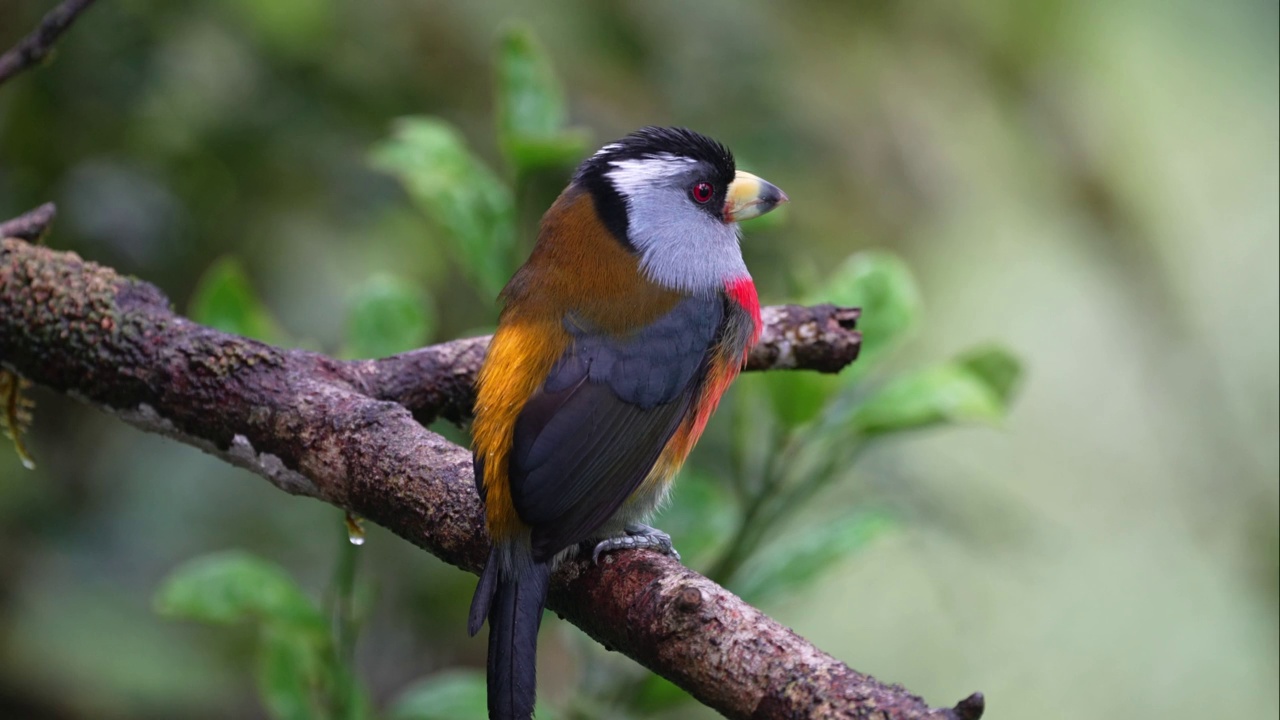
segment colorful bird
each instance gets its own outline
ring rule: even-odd
[[[764,214],[788,199],[777,187],[737,168],[730,150],[712,139],[687,129],[648,127],[604,147],[582,163],[568,186],[543,217],[535,248],[501,293],[504,308],[479,376],[473,435],[475,476],[493,546],[470,607],[469,630],[473,636],[489,620],[488,701],[492,720],[524,720],[532,716],[535,694],[536,641],[550,576],[557,563],[589,542],[595,559],[604,551],[644,547],[675,555],[669,535],[642,523],[667,495],[672,480],[761,332],[757,293],[740,251],[738,221]]]

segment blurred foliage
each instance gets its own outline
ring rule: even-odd
[[[394,137],[375,148],[372,156],[375,166],[399,177],[413,198],[441,227],[458,262],[487,294],[497,295],[514,269],[514,210],[512,194],[484,164],[469,152],[461,135],[445,122],[430,118],[403,118],[398,121]]]
[[[342,355],[357,358],[373,358],[384,357],[423,346],[432,333],[433,315],[429,298],[417,287],[394,276],[383,274],[371,277],[357,288],[351,299],[347,320],[348,343]]]
[[[231,552],[198,558],[176,569],[156,594],[156,609],[163,615],[215,624],[228,624],[251,621],[256,625],[259,646],[256,670],[258,689],[272,718],[279,720],[337,719],[352,720],[371,717],[367,699],[351,679],[352,669],[341,658],[327,623],[317,607],[281,568],[245,553]]]
[[[196,286],[187,311],[188,316],[198,322],[220,330],[272,343],[284,342],[285,335],[256,295],[244,270],[238,261],[230,257],[224,257],[215,261],[205,272]]]
[[[509,166],[519,173],[528,173],[545,166],[555,167],[578,162],[587,150],[588,139],[584,132],[565,129],[568,113],[563,91],[548,57],[531,31],[521,26],[507,31],[499,41],[496,60],[496,112],[500,144]]]
[[[743,166],[786,188],[793,205],[749,224],[742,248],[765,301],[861,305],[864,356],[843,374],[748,374],[735,383],[659,519],[691,566],[712,573],[841,659],[943,704],[981,688],[1006,717],[1274,716],[1280,709],[1280,590],[1280,332],[1277,20],[1275,3],[966,2],[930,6],[884,3],[564,3],[531,10],[505,2],[224,2],[97,2],[47,64],[0,87],[0,217],[56,199],[62,216],[52,243],[161,285],[196,319],[251,336],[359,358],[492,328],[496,293],[528,250],[534,224],[584,152],[643,124],[686,124],[725,140]],[[26,437],[41,469],[0,462],[0,716],[31,718],[285,717],[289,712],[466,718],[480,712],[484,643],[467,639],[462,621],[475,580],[372,527],[365,547],[330,553],[333,509],[292,499],[239,471],[35,389],[41,410]],[[709,717],[681,691],[548,616],[542,638],[540,717]],[[167,592],[214,548],[245,548],[199,587],[251,632],[155,622],[147,598]],[[0,2],[0,48],[33,27],[50,2]],[[252,575],[297,602],[280,618],[268,599],[236,588]],[[319,619],[302,631],[287,612]],[[198,603],[182,616],[209,622]],[[923,433],[946,423],[981,427]]]
[[[880,250],[852,256],[810,294],[811,302],[828,302],[843,306],[863,308],[858,326],[864,340],[859,362],[850,369],[850,373],[842,375],[847,382],[865,374],[868,368],[874,367],[880,356],[901,344],[910,329],[919,321],[921,300],[915,280],[901,259]]]
[[[483,671],[459,671],[439,673],[408,688],[393,704],[388,714],[388,720],[488,720],[486,676]],[[555,720],[558,716],[540,700],[535,707],[535,715],[541,720]]]
[[[998,348],[986,348],[968,353],[955,361],[895,379],[858,407],[849,418],[848,428],[851,432],[866,435],[878,435],[951,422],[997,422],[1005,417],[1015,381],[1020,373],[1018,361],[1007,352]]]

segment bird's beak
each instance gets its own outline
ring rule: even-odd
[[[789,201],[788,196],[776,186],[752,174],[742,171],[737,171],[735,178],[727,190],[723,215],[726,223],[732,223],[760,216],[772,210],[778,205]]]

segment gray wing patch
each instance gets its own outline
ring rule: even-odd
[[[520,518],[533,527],[535,556],[547,559],[566,546],[586,539],[607,520],[646,477],[687,410],[696,391],[724,316],[722,299],[690,297],[642,331],[622,338],[592,332],[578,323],[566,321],[575,343],[553,368],[542,388],[529,400],[515,423],[509,469],[513,503]]]
[[[724,318],[724,306],[721,298],[695,296],[684,299],[665,315],[639,332],[621,338],[600,333],[570,317],[564,323],[574,339],[574,347],[560,362],[586,364],[588,382],[607,384],[621,400],[647,409],[672,400],[684,389],[696,373]],[[558,374],[554,368],[545,386],[551,391],[559,390],[565,383],[551,380]]]

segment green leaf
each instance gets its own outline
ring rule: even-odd
[[[332,717],[324,701],[332,687],[333,679],[325,659],[329,649],[322,641],[323,637],[287,629],[267,626],[261,632],[256,677],[259,693],[270,716],[276,720],[315,720]]]
[[[483,673],[475,671],[454,671],[436,674],[411,686],[393,703],[388,714],[388,720],[488,720],[486,679]],[[535,710],[535,716],[540,720],[555,720],[555,715],[539,701]]]
[[[154,599],[155,610],[164,616],[189,619],[216,624],[228,624],[254,619],[314,631],[327,636],[327,624],[313,603],[281,567],[242,552],[232,551],[208,555],[186,562],[171,573],[162,584]]]
[[[471,280],[477,283],[487,295],[497,295],[515,269],[513,250],[515,242],[514,207],[511,190],[499,180],[488,167],[470,153],[460,135],[446,123],[435,118],[407,117],[396,121],[392,137],[379,143],[373,148],[370,158],[374,167],[397,177],[415,202],[443,231],[451,252]]]
[[[372,709],[364,689],[337,657],[327,620],[282,568],[245,553],[235,551],[210,555],[187,562],[171,573],[158,591],[154,603],[158,612],[165,616],[192,619],[215,624],[255,621],[260,632],[255,676],[260,696],[271,717],[277,720],[366,720],[372,716]]]
[[[1021,375],[1021,363],[1012,353],[1000,347],[994,346],[986,346],[969,351],[960,356],[957,361],[985,383],[1006,407],[1011,403]]]
[[[511,165],[519,171],[529,171],[547,167],[570,165],[580,160],[585,156],[589,142],[589,136],[586,132],[578,130],[567,130],[558,136],[546,138],[515,137],[503,142],[503,149]]]
[[[900,258],[886,252],[865,252],[853,255],[831,275],[819,291],[811,298],[813,302],[824,302],[844,306],[861,307],[863,312],[857,324],[863,338],[860,357],[841,377],[861,377],[875,361],[898,343],[915,323],[920,311],[920,299],[916,284],[907,266]]]
[[[854,429],[868,435],[874,435],[921,428],[946,422],[958,423],[979,422],[996,423],[1006,415],[1020,371],[1020,364],[1010,352],[996,348],[988,348],[963,355],[955,361],[892,380],[853,411],[851,421]]]
[[[574,162],[586,151],[587,136],[583,131],[564,129],[567,114],[564,94],[546,51],[527,27],[515,26],[504,33],[498,45],[495,63],[497,72],[497,118],[499,139],[509,164],[518,171]]]
[[[423,346],[429,337],[434,320],[430,298],[414,284],[391,275],[375,275],[357,287],[349,303],[346,332],[347,344],[344,353],[347,357],[364,358],[380,358]]]
[[[891,516],[882,512],[858,512],[850,517],[823,525],[795,539],[773,544],[744,569],[734,589],[747,601],[756,604],[785,593],[793,594],[806,588],[834,564],[852,554],[897,525],[897,521]]]
[[[367,720],[373,717],[373,711],[367,695],[348,669],[336,662],[330,638],[324,634],[300,631],[288,627],[269,625],[264,627],[260,636],[256,674],[257,686],[264,705],[274,720]]]
[[[243,268],[234,257],[225,256],[215,261],[204,273],[198,282],[188,308],[188,315],[195,321],[223,331],[274,343],[280,342],[284,334],[257,297]]]

